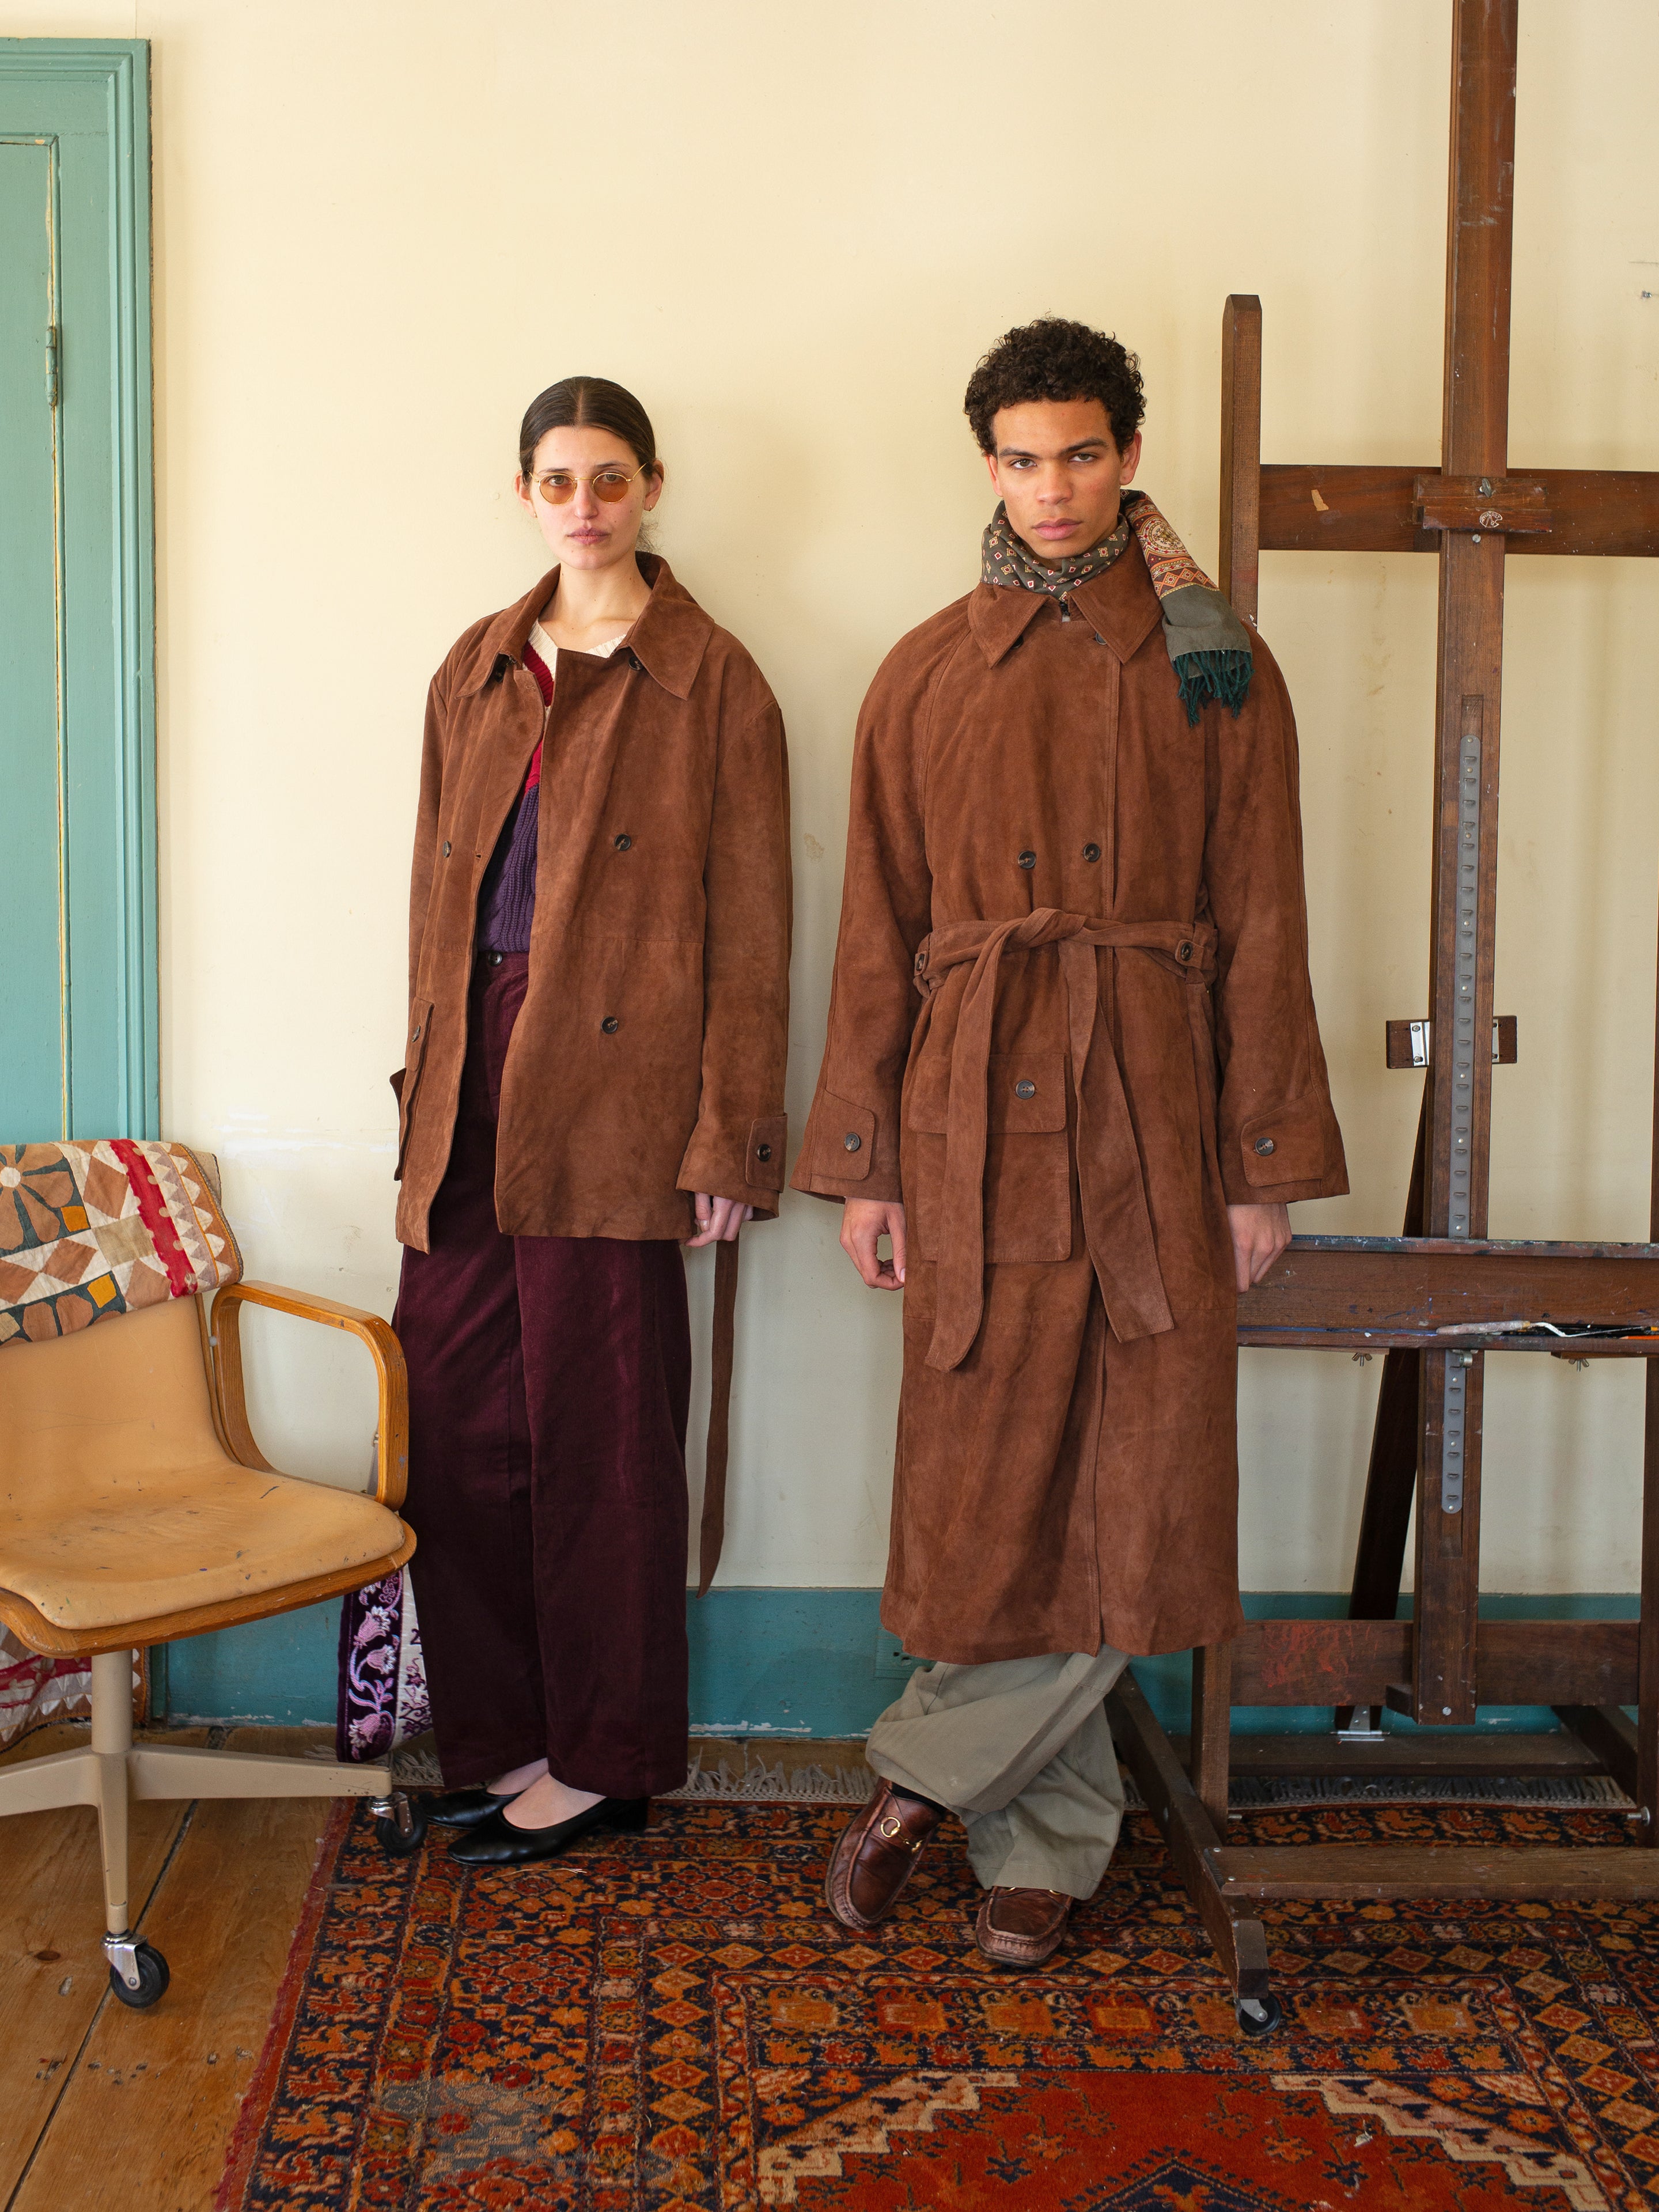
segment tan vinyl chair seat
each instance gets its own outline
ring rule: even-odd
[[[406,1541],[398,1516],[361,1493],[240,1465],[226,1453],[215,1428],[196,1298],[185,1297],[131,1313],[52,1342],[0,1350],[0,1589],[17,1594],[61,1631],[96,1630],[249,1597],[391,1558]]]

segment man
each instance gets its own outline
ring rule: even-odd
[[[975,371],[965,407],[1001,502],[984,538],[981,585],[899,642],[874,680],[858,729],[842,921],[826,1053],[794,1186],[845,1203],[842,1243],[870,1287],[904,1290],[904,1362],[884,1625],[932,1659],[872,1729],[867,1756],[881,1782],[835,1848],[825,1894],[842,1922],[865,1931],[886,1915],[946,1810],[962,1818],[982,1898],[975,1940],[1000,1964],[1031,1967],[1057,1948],[1073,1903],[1093,1893],[1114,1849],[1123,1801],[1103,1699],[1131,1655],[1188,1648],[1237,1633],[1236,1292],[1263,1277],[1290,1239],[1286,1203],[1347,1188],[1309,983],[1293,719],[1280,673],[1133,483],[1145,402],[1137,360],[1112,337],[1048,318],[1007,334]]]

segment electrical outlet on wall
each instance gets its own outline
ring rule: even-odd
[[[906,1650],[900,1637],[878,1628],[876,1638],[873,1671],[877,1679],[907,1681],[916,1668],[931,1662]]]

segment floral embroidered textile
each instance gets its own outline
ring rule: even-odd
[[[393,1747],[431,1727],[431,1719],[419,1631],[410,1577],[398,1569],[379,1582],[347,1594],[343,1601],[339,1638],[336,1754],[342,1761],[363,1762],[384,1758]]]

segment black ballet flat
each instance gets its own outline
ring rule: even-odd
[[[422,1796],[416,1802],[427,1823],[471,1828],[486,1820],[512,1801],[510,1796],[494,1792],[486,1788],[475,1788]]]
[[[568,1820],[539,1828],[519,1827],[508,1822],[501,1811],[475,1826],[450,1848],[452,1858],[472,1865],[514,1865],[557,1856],[581,1835],[603,1827],[623,1832],[641,1832],[647,1826],[649,1798],[627,1800],[606,1797]]]

